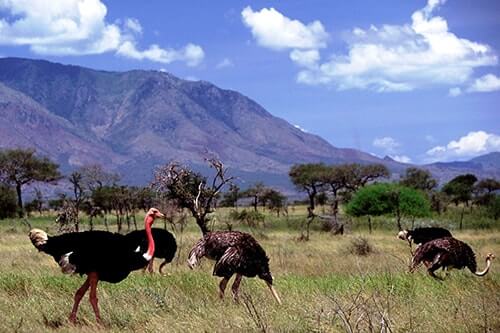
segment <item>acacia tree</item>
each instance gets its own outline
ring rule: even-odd
[[[359,190],[348,204],[345,211],[350,215],[355,216],[369,216],[369,229],[371,234],[372,229],[370,217],[388,214],[392,214],[396,216],[398,230],[402,230],[401,222],[401,218],[405,216],[414,218],[419,217],[428,216],[430,212],[430,207],[427,197],[421,192],[411,188],[395,184],[385,183],[369,185]]]
[[[164,166],[157,169],[151,187],[158,193],[168,199],[175,200],[180,207],[188,209],[195,219],[203,234],[209,233],[208,224],[208,215],[214,211],[213,205],[216,198],[225,185],[231,183],[234,178],[226,175],[227,170],[224,166],[222,162],[216,159],[207,159],[208,164],[214,169],[215,174],[209,179],[185,166],[172,162]]]
[[[474,185],[477,180],[476,176],[472,174],[463,174],[465,175],[460,175],[454,178],[446,184],[443,187],[442,191],[448,195],[453,203],[457,206],[461,203],[464,203],[461,212],[459,226],[460,230],[462,230],[463,224],[463,220],[465,212],[465,207],[469,207],[469,202],[472,198],[472,196],[474,189]]]
[[[0,151],[0,180],[15,187],[16,191],[19,217],[23,217],[24,213],[22,195],[22,188],[34,182],[54,182],[62,177],[58,169],[59,166],[46,157],[36,157],[34,149],[12,149],[8,150]]]
[[[268,190],[262,182],[257,182],[242,193],[242,197],[251,197],[252,199],[252,205],[255,211],[259,210],[257,209],[259,202],[262,202],[262,200],[267,190]]]
[[[427,170],[420,169],[418,168],[412,167],[406,169],[405,174],[400,181],[400,184],[406,186],[423,191],[428,192],[432,191],[437,185],[437,181],[433,178],[431,173]]]
[[[14,217],[16,213],[16,193],[11,187],[6,184],[0,183],[0,219]]]
[[[327,169],[326,165],[322,163],[316,164],[303,164],[293,165],[289,172],[289,175],[293,184],[295,185],[298,190],[306,192],[308,196],[309,200],[309,209],[311,215],[315,208],[315,199],[318,193],[322,188],[325,184],[324,175]]]

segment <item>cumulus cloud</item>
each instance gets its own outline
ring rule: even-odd
[[[500,90],[500,78],[492,74],[487,74],[475,80],[468,89],[467,91],[472,92],[489,92],[496,91]]]
[[[389,157],[396,161],[401,163],[405,163],[407,164],[412,162],[411,158],[405,155],[389,155]]]
[[[143,30],[142,26],[138,20],[134,18],[127,18],[125,21],[125,27],[134,33],[138,34],[142,34]]]
[[[386,136],[388,137],[376,138],[375,138],[372,144],[376,147],[382,149],[387,153],[393,154],[395,151],[402,145],[393,138],[391,137]]]
[[[244,24],[251,29],[252,34],[259,45],[276,50],[289,49],[314,49],[326,47],[326,40],[328,35],[320,21],[314,21],[308,24],[304,24],[298,20],[293,20],[285,16],[274,8],[264,8],[259,11],[254,11],[248,5],[241,13]]]
[[[224,58],[223,60],[219,62],[216,66],[216,69],[221,69],[230,67],[234,67],[234,63],[228,58]]]
[[[167,64],[176,61],[184,61],[189,66],[196,66],[204,59],[204,52],[202,48],[193,44],[189,44],[182,49],[177,50],[173,49],[164,49],[155,44],[151,45],[147,50],[138,51],[134,43],[130,41],[126,41],[118,48],[117,53],[122,56],[139,60],[147,59],[153,61]]]
[[[290,55],[291,60],[303,69],[297,74],[297,81],[304,84],[335,86],[338,90],[353,89],[366,89],[379,92],[408,91],[432,85],[447,85],[457,87],[450,90],[450,96],[456,96],[462,92],[458,86],[469,84],[476,67],[497,65],[497,57],[489,45],[462,38],[449,31],[447,21],[442,17],[435,15],[436,9],[443,4],[446,0],[429,0],[425,7],[412,13],[410,22],[402,25],[384,25],[365,28],[355,27],[346,37],[348,53],[331,55],[326,61],[322,61],[318,50],[325,47],[328,35],[319,21],[306,25],[299,21],[290,19],[273,9],[263,9],[259,12],[253,12],[249,6],[242,13],[244,23],[251,28],[253,34],[259,45],[275,49],[296,49]],[[494,84],[494,80],[489,76],[487,84]]]
[[[137,41],[134,37],[142,34],[143,29],[139,21],[133,18],[126,19],[121,26],[120,22],[110,23],[106,21],[107,7],[99,0],[0,0],[0,11],[6,15],[0,19],[0,45],[8,45],[15,46],[24,45],[29,46],[32,52],[39,54],[64,55],[76,55],[99,54],[107,52],[114,52],[137,59],[147,59],[166,63],[167,59],[171,61],[186,61],[189,65],[198,64],[203,56],[203,50],[197,45],[189,44],[181,50],[162,49],[157,45],[151,45],[148,49],[141,51],[136,48]],[[171,57],[172,52],[177,54]]]
[[[484,131],[477,131],[475,132],[471,132],[459,139],[450,141],[446,146],[436,146],[428,150],[426,153],[428,161],[444,161],[465,159],[496,151],[500,151],[500,136],[492,133],[488,133]]]

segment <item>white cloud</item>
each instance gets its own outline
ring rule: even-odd
[[[290,57],[292,61],[296,63],[300,66],[308,68],[312,68],[316,67],[318,62],[320,59],[320,55],[318,51],[319,50],[314,49],[310,50],[301,50],[295,49],[290,53]]]
[[[306,25],[298,20],[293,20],[285,16],[273,8],[264,8],[259,11],[254,11],[248,5],[241,13],[244,24],[250,28],[253,36],[261,46],[277,50],[294,48],[295,49],[314,49],[326,47],[326,41],[328,35],[320,21],[314,21]]]
[[[167,64],[176,61],[182,61],[186,62],[188,66],[196,66],[204,59],[204,53],[202,48],[193,44],[189,44],[182,49],[178,50],[172,49],[163,49],[155,44],[151,45],[148,49],[142,51],[138,51],[134,43],[130,41],[126,41],[118,48],[117,53],[122,56],[139,60],[147,59],[153,61]]]
[[[127,18],[125,21],[125,27],[131,31],[137,34],[142,34],[143,30],[142,26],[138,20],[134,18]]]
[[[462,94],[462,91],[460,87],[452,87],[454,88],[450,88],[449,91],[448,95],[452,97],[454,97],[458,96]]]
[[[382,149],[386,152],[391,154],[395,152],[397,148],[398,148],[402,145],[401,144],[391,137],[384,137],[380,138],[375,138],[372,144],[376,147]]]
[[[401,163],[405,163],[407,164],[412,162],[411,158],[405,155],[389,155],[389,157],[396,161]]]
[[[129,18],[125,20],[121,28],[117,20],[115,24],[106,22],[107,8],[100,0],[0,0],[0,11],[7,15],[0,19],[0,45],[9,45],[13,46],[24,45],[29,46],[32,52],[39,54],[64,55],[76,55],[99,54],[107,52],[116,52],[137,59],[147,59],[167,63],[166,59],[185,61],[190,65],[199,64],[204,55],[202,48],[196,45],[189,44],[182,50],[163,49],[156,45],[151,45],[148,49],[141,51],[136,48],[137,41],[134,36],[142,34],[142,26],[137,19]]]
[[[264,9],[259,12],[253,12],[248,6],[242,14],[246,25],[250,27],[254,36],[260,45],[274,49],[297,48],[312,50],[310,54],[293,51],[290,57],[296,64],[303,68],[297,75],[297,82],[312,85],[332,85],[339,90],[350,89],[367,89],[379,92],[408,91],[433,85],[456,86],[468,84],[476,67],[497,65],[498,59],[490,46],[459,37],[448,30],[447,20],[433,13],[445,0],[429,0],[425,7],[414,12],[409,23],[402,25],[390,25],[374,26],[364,29],[358,27],[354,28],[346,39],[348,51],[346,54],[334,54],[326,61],[321,62],[318,49],[326,46],[326,34],[321,23],[316,20],[320,37],[315,43],[300,43],[288,36],[297,36],[288,30],[285,22],[293,22],[303,30],[307,27],[299,21],[292,21],[275,10]],[[459,90],[452,88],[450,95],[456,94]]]
[[[215,67],[217,68],[215,69],[221,69],[230,67],[234,67],[234,63],[228,58],[224,58],[223,60],[218,63]]]
[[[495,151],[500,151],[500,136],[492,133],[488,133],[484,131],[477,131],[475,132],[471,132],[457,140],[452,140],[445,146],[436,146],[426,152],[427,157],[427,161],[444,161],[465,159]]]
[[[500,78],[499,78],[492,74],[487,74],[475,80],[467,90],[469,92],[489,92],[496,91],[500,90]]]

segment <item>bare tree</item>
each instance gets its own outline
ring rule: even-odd
[[[225,185],[231,183],[234,178],[226,175],[227,170],[221,161],[213,158],[206,160],[210,167],[214,169],[215,173],[210,180],[187,167],[175,162],[170,163],[157,169],[151,187],[158,193],[168,199],[175,200],[181,208],[187,208],[195,219],[203,234],[208,233],[208,215],[214,211],[214,207],[215,199]]]

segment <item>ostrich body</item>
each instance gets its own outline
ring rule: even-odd
[[[233,300],[238,301],[239,288],[242,277],[253,277],[257,276],[265,281],[278,303],[281,304],[281,300],[273,286],[273,278],[269,269],[269,259],[264,250],[252,236],[246,233],[235,231],[218,231],[207,233],[194,245],[189,254],[188,264],[190,268],[196,267],[201,257],[206,257],[216,261],[212,275],[222,277],[219,287],[219,296],[223,299],[225,289],[228,282],[232,275],[237,274],[232,286]]]
[[[490,253],[486,256],[486,268],[482,271],[477,271],[477,265],[475,255],[469,245],[452,237],[446,237],[429,241],[418,248],[414,254],[410,271],[413,272],[422,262],[426,266],[429,274],[433,277],[440,279],[434,273],[437,269],[442,268],[446,270],[451,268],[462,269],[466,267],[473,273],[478,276],[483,276],[487,274],[491,265],[491,260],[496,257]]]
[[[67,274],[76,273],[87,275],[87,279],[75,294],[73,307],[69,318],[71,322],[75,322],[79,303],[90,287],[90,295],[89,299],[95,314],[97,322],[101,322],[97,297],[97,285],[99,281],[105,281],[113,283],[118,283],[127,277],[131,271],[145,267],[153,257],[155,249],[151,228],[155,218],[164,216],[157,209],[151,208],[145,216],[145,234],[148,240],[148,246],[145,252],[138,252],[139,244],[134,244],[123,235],[104,231],[92,231],[68,233],[57,236],[49,236],[41,229],[32,229],[29,234],[30,240],[37,249],[52,256],[59,265],[63,273]]]
[[[403,240],[407,240],[411,244],[412,242],[416,244],[423,244],[429,241],[440,238],[448,237],[452,237],[452,234],[446,229],[438,227],[424,227],[422,228],[418,228],[411,230],[403,230],[398,233],[398,238]]]
[[[163,258],[164,262],[160,266],[159,271],[162,275],[162,270],[164,266],[172,261],[174,257],[177,250],[177,246],[175,238],[171,233],[166,230],[157,228],[152,228],[152,233],[155,245],[155,250],[153,259],[156,258]],[[147,236],[143,230],[136,230],[138,231],[133,231],[125,235],[129,242],[133,244],[138,244],[140,247],[140,253],[147,248]],[[148,269],[151,274],[154,270],[153,265],[153,260],[151,260],[147,266],[143,269]]]

